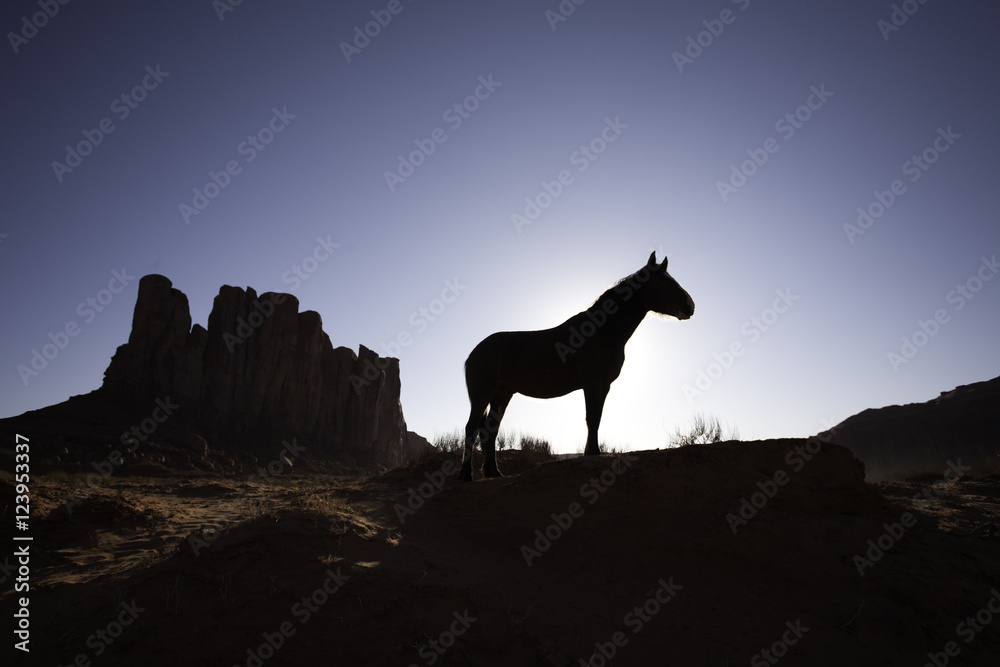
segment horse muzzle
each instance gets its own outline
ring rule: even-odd
[[[686,302],[678,311],[674,316],[679,320],[685,320],[690,319],[693,315],[695,308],[693,300],[688,296]]]

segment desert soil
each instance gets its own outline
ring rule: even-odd
[[[279,477],[110,477],[83,496],[71,480],[41,477],[32,481],[31,664],[277,666],[282,665],[914,665],[1000,665],[1000,612],[1000,554],[1000,476],[936,474],[903,482],[866,484],[862,466],[843,448],[828,444],[811,453],[801,440],[776,440],[552,460],[503,451],[504,478],[457,483],[457,454],[435,454],[375,477],[335,477],[287,472]],[[17,567],[4,564],[3,615],[9,625],[17,594],[11,590]],[[0,479],[5,536],[12,521],[13,488],[9,477]]]

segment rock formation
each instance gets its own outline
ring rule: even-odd
[[[223,286],[215,300],[206,328],[192,324],[187,297],[160,274],[141,278],[129,342],[119,347],[108,367],[100,393],[121,400],[169,396],[211,448],[222,447],[263,454],[280,449],[282,441],[296,438],[314,454],[349,455],[359,464],[393,466],[406,460],[407,433],[400,403],[399,365],[396,359],[382,357],[362,346],[358,355],[346,347],[333,347],[317,312],[299,312],[296,297],[273,292],[258,295],[253,289]]]
[[[437,451],[437,448],[424,437],[412,431],[408,431],[407,436],[408,450],[409,448],[408,457],[414,459],[422,457]]]
[[[865,463],[868,481],[882,479],[891,474],[939,471],[948,467],[947,461],[962,458],[963,465],[986,464],[1000,455],[997,434],[1000,426],[1000,377],[991,380],[960,386],[924,403],[889,406],[877,409],[868,409],[848,418],[829,431],[832,440],[851,449],[857,457]]]

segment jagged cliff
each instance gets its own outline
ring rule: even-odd
[[[362,345],[358,353],[344,347],[333,347],[317,312],[298,312],[299,302],[291,295],[222,286],[214,302],[207,326],[192,325],[187,297],[160,274],[141,278],[128,342],[116,349],[100,388],[63,402],[0,421],[0,434],[12,443],[16,432],[31,438],[33,461],[41,469],[85,470],[99,486],[101,478],[119,471],[150,475],[172,470],[235,472],[255,471],[271,463],[283,470],[288,463],[314,470],[350,472],[396,466],[420,451],[417,440],[410,444],[400,401],[399,360],[381,357]]]
[[[400,387],[398,360],[379,356],[362,346],[358,355],[346,347],[333,347],[317,312],[299,312],[299,301],[292,295],[223,286],[214,301],[207,328],[192,323],[187,299],[166,277],[153,274],[141,278],[129,342],[118,348],[106,372],[101,392],[112,398],[171,396],[211,446],[257,448],[265,442],[297,438],[326,453],[348,453],[362,464],[397,465],[406,459],[406,427],[399,399]]]

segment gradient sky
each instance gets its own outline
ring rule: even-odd
[[[585,308],[610,284],[641,267],[652,250],[669,257],[670,272],[696,301],[691,321],[647,317],[626,348],[627,361],[607,400],[600,439],[625,450],[661,447],[698,412],[715,416],[747,438],[811,435],[865,408],[927,400],[947,389],[1000,375],[1000,279],[994,280],[1000,244],[996,198],[1000,136],[997,123],[1000,7],[988,2],[847,1],[585,2],[262,2],[68,3],[50,18],[39,13],[48,2],[16,0],[2,6],[3,199],[0,244],[3,315],[0,344],[0,416],[11,416],[96,389],[116,347],[128,340],[139,276],[160,272],[189,297],[194,321],[204,325],[221,284],[294,293],[304,310],[318,310],[334,346],[365,346],[400,359],[403,408],[410,428],[430,438],[463,426],[469,410],[461,365],[475,344],[493,331],[548,328]],[[559,452],[581,451],[586,437],[582,392],[549,401],[514,397],[504,427],[548,438]],[[24,380],[18,369],[68,326],[75,334],[42,371]],[[79,162],[66,152],[84,141]]]

